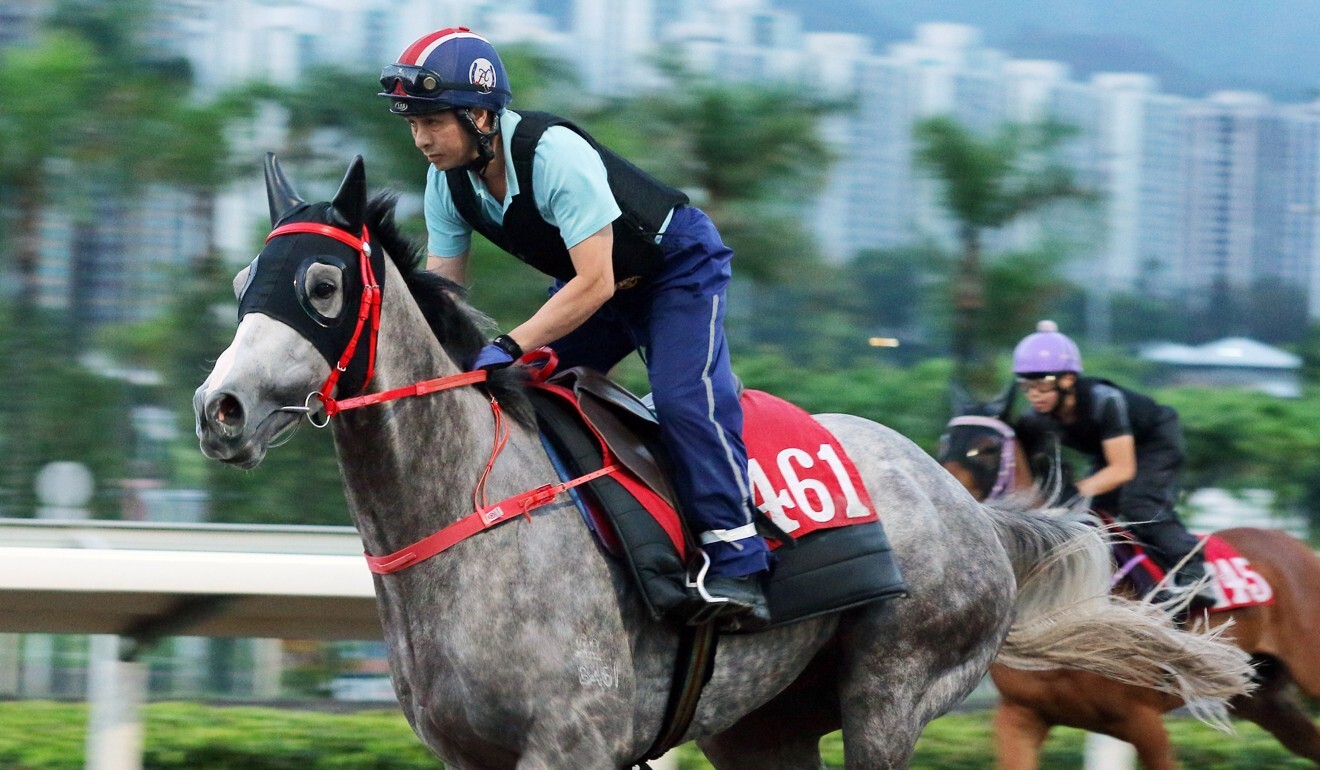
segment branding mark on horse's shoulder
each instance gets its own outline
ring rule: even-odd
[[[606,689],[617,688],[619,684],[618,663],[611,658],[607,658],[604,652],[604,646],[600,638],[584,634],[577,637],[574,644],[574,656],[577,662],[577,676],[580,686]]]

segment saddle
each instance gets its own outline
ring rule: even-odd
[[[1207,611],[1214,613],[1274,603],[1274,592],[1267,580],[1252,568],[1249,562],[1229,543],[1215,534],[1196,536],[1201,540],[1207,573],[1211,578],[1211,587],[1218,601]],[[1165,580],[1166,573],[1146,552],[1129,530],[1117,525],[1119,536],[1113,539],[1112,547],[1117,569],[1110,584],[1116,586],[1125,580],[1139,596],[1151,593]],[[1106,516],[1106,523],[1113,526]]]
[[[562,479],[572,479],[615,463],[620,470],[588,482],[570,492],[600,548],[627,566],[651,615],[685,624],[697,620],[706,606],[691,579],[701,564],[701,550],[678,511],[679,502],[669,481],[669,462],[654,413],[642,400],[596,371],[578,367],[556,373],[552,359],[533,369],[529,392],[545,448]],[[909,591],[896,565],[884,529],[870,507],[854,469],[838,449],[819,451],[828,462],[800,461],[801,478],[779,457],[765,458],[764,433],[792,437],[782,415],[800,413],[794,422],[799,431],[806,425],[834,441],[805,411],[759,391],[743,392],[749,458],[760,516],[757,525],[776,554],[766,593],[774,627],[901,595]],[[798,488],[799,509],[813,504],[804,521],[785,518],[784,501],[795,499],[774,485],[785,484],[776,469],[787,468],[799,486],[818,483],[805,473],[811,466],[824,473],[850,472],[852,492],[836,506],[815,486],[817,497],[806,499]],[[756,433],[769,404],[774,423]],[[820,521],[826,508],[838,509],[831,521]]]

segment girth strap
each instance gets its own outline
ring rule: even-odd
[[[635,767],[648,768],[646,761],[658,758],[671,748],[679,743],[691,725],[701,695],[713,672],[718,639],[715,622],[708,622],[696,626],[686,625],[681,627],[675,666],[666,710],[659,735]]]

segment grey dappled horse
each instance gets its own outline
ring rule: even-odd
[[[1037,667],[1070,666],[1173,690],[1193,700],[1221,702],[1246,686],[1244,659],[1218,642],[1177,632],[1135,605],[1107,598],[1108,552],[1092,528],[1073,518],[978,505],[952,477],[914,444],[884,426],[852,416],[832,414],[816,418],[837,436],[855,464],[882,519],[912,595],[763,632],[721,638],[714,670],[688,732],[718,768],[819,768],[818,738],[842,727],[848,768],[905,768],[922,727],[963,699],[996,659]],[[643,755],[661,728],[679,631],[650,617],[620,564],[602,555],[571,502],[561,498],[528,519],[493,528],[406,570],[374,578],[396,693],[413,730],[452,768],[619,768]],[[486,485],[493,501],[557,480],[510,368],[479,388],[468,386],[343,412],[333,418],[333,432],[352,517],[369,554],[389,554],[469,514],[496,436],[491,395],[514,424]],[[320,351],[309,341],[338,319],[351,326],[357,317],[352,295],[359,254],[340,239],[299,231],[274,238],[235,283],[236,291],[301,292],[283,307],[302,307],[319,324],[301,332],[261,311],[244,314],[232,342],[194,398],[198,433],[205,455],[246,469],[258,465],[274,438],[297,422],[340,354]],[[390,253],[379,274],[384,294],[371,393],[460,372],[484,341],[486,331],[453,284],[413,267],[416,253],[397,233],[388,196],[367,202],[363,165],[358,158],[331,203],[304,204],[270,158],[266,175],[273,223],[318,222],[357,235],[365,223],[373,247]],[[1170,647],[1206,647],[1176,671],[1160,666]],[[283,259],[295,280],[260,278]]]

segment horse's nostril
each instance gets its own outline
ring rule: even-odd
[[[239,399],[231,394],[221,394],[211,402],[209,412],[212,420],[221,426],[227,434],[241,427],[245,419],[244,410]]]

